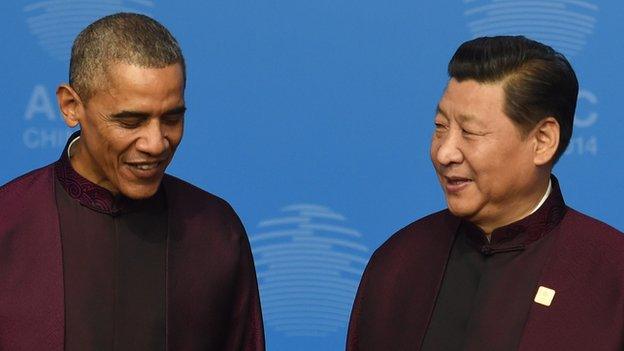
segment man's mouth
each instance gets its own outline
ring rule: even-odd
[[[156,168],[159,166],[160,162],[155,162],[151,163],[142,163],[130,164],[131,166],[136,168],[140,170],[148,170]]]
[[[147,179],[148,178],[152,178],[158,175],[161,171],[164,164],[165,164],[165,160],[157,160],[159,161],[146,162],[140,161],[142,162],[126,162],[126,165],[128,165],[131,171],[136,177],[141,178]]]
[[[468,184],[472,182],[472,179],[463,177],[455,176],[444,176],[445,182],[445,188],[447,192],[453,193],[458,192],[464,189]]]

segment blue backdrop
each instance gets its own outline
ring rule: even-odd
[[[477,35],[522,34],[549,44],[567,55],[578,73],[581,90],[571,148],[555,168],[568,204],[623,230],[624,222],[619,200],[624,194],[624,169],[622,159],[624,119],[620,118],[624,78],[622,70],[624,5],[621,1],[577,0],[460,0],[432,1],[314,0],[199,1],[99,0],[2,1],[0,5],[1,95],[3,126],[0,130],[0,183],[57,159],[69,132],[60,119],[54,93],[58,84],[67,80],[69,51],[73,38],[85,26],[100,16],[119,11],[146,12],[166,25],[180,41],[187,60],[188,72],[186,135],[169,171],[228,200],[240,215],[250,236],[257,266],[269,350],[341,350],[344,346],[347,320],[361,272],[374,249],[405,224],[445,206],[429,160],[428,152],[434,108],[446,84],[446,62],[460,43]]]

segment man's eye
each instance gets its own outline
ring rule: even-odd
[[[481,135],[481,134],[475,131],[468,130],[464,129],[462,129],[462,134],[468,136],[477,136]]]
[[[131,129],[139,127],[142,124],[142,120],[138,119],[122,119],[120,120],[119,121],[120,125],[125,128]]]
[[[163,116],[162,118],[162,122],[166,124],[169,124],[174,125],[179,123],[183,120],[184,116],[185,115],[170,115],[168,116]]]

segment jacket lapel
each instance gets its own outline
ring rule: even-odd
[[[455,217],[446,212],[443,217],[443,221],[436,227],[431,229],[437,232],[431,237],[433,241],[430,245],[431,251],[429,255],[417,256],[424,258],[413,263],[420,265],[429,265],[432,267],[428,274],[422,277],[422,287],[428,287],[429,293],[423,292],[423,301],[424,313],[417,316],[416,325],[422,325],[423,327],[416,330],[423,330],[417,337],[414,344],[421,347],[431,318],[434,310],[438,294],[443,280],[453,243],[456,236],[460,221]]]
[[[349,350],[404,350],[407,344],[412,349],[420,349],[433,311],[459,221],[446,211],[424,218],[404,228],[394,235],[376,251],[368,265],[359,288],[351,319],[349,334]]]

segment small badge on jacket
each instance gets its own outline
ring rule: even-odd
[[[535,302],[545,306],[550,306],[554,298],[555,294],[555,290],[542,286],[540,286],[535,296],[534,300]]]

